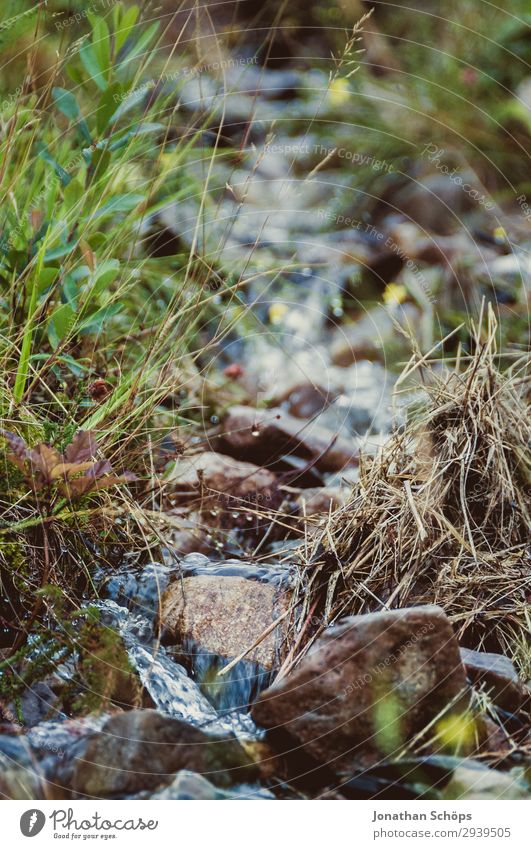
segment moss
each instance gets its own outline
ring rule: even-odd
[[[80,660],[78,666],[78,685],[81,691],[74,701],[73,708],[76,712],[84,714],[105,710],[113,702],[129,706],[139,706],[141,693],[141,686],[132,667],[120,636],[117,632],[98,623],[90,614],[88,619],[80,631],[79,642]]]

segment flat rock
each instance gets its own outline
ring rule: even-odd
[[[281,616],[289,609],[291,594],[275,584],[249,579],[241,575],[199,574],[187,577],[169,586],[162,599],[160,620],[166,632],[171,634],[174,640],[184,645],[191,642],[205,651],[229,660],[242,654],[248,647],[252,649],[244,656],[246,660],[258,664],[266,670],[274,668],[282,655],[285,641],[285,629],[280,622],[259,644],[252,648],[257,639]]]
[[[335,626],[328,629],[290,675],[277,681],[260,695],[252,710],[252,716],[257,724],[271,730],[273,740],[298,744],[305,754],[342,775],[376,764],[399,748],[417,733],[466,688],[465,674],[450,622],[442,610],[434,605],[347,617]]]
[[[484,686],[494,702],[510,712],[516,712],[520,707],[524,698],[524,689],[513,664],[505,655],[477,651],[466,648],[460,648],[461,655],[469,680],[473,685]]]
[[[275,475],[270,471],[249,463],[212,451],[207,451],[183,457],[174,462],[165,478],[171,498],[190,503],[191,498],[201,505],[207,502],[217,501],[226,506],[240,508],[247,506],[252,507],[275,504],[279,501],[277,481]]]
[[[265,410],[258,410],[243,406],[234,406],[228,411],[219,438],[223,450],[240,458],[266,464],[289,452],[313,462],[321,472],[335,472],[357,463],[357,453],[354,445],[321,427],[313,423],[296,418],[280,408]]]
[[[91,797],[96,798],[121,798],[148,790],[154,790],[172,781],[177,771],[188,770],[203,775],[216,785],[227,787],[233,784],[251,781],[256,777],[256,771],[242,748],[235,738],[210,735],[180,720],[163,715],[154,710],[141,710],[121,713],[111,717],[99,733],[92,735],[69,750],[55,775],[50,777],[50,784],[54,786],[55,798],[64,798],[65,793],[73,798]]]

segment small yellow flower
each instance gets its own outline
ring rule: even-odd
[[[335,78],[331,83],[329,89],[329,100],[332,106],[340,106],[348,101],[350,94],[350,90],[348,80],[341,78]]]
[[[385,304],[390,305],[401,305],[407,298],[408,293],[404,285],[394,283],[389,283],[384,290],[383,299]]]
[[[283,303],[273,303],[269,308],[269,317],[271,324],[276,325],[280,324],[285,315],[289,311],[289,307]]]
[[[503,243],[507,241],[507,233],[504,227],[499,226],[494,229],[493,234],[494,238],[497,243]]]
[[[440,719],[436,726],[436,732],[442,748],[457,755],[466,753],[473,748],[476,736],[476,725],[474,717],[468,712],[461,714],[452,714]]]

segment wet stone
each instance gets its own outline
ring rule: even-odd
[[[14,735],[0,735],[0,797],[4,799],[20,800],[44,798],[43,777],[41,771],[32,755],[30,747],[25,739]]]
[[[203,508],[206,502],[218,503],[222,506],[239,508],[276,505],[279,501],[278,488],[275,475],[266,469],[212,451],[208,451],[180,458],[172,465],[165,478],[167,486],[166,490],[172,497],[188,504],[194,498]]]
[[[271,737],[295,756],[303,754],[341,775],[377,764],[419,732],[449,704],[466,692],[466,681],[457,643],[449,621],[443,611],[434,605],[347,617],[326,631],[294,670],[262,693],[252,709],[252,716],[257,724],[271,730]]]
[[[269,682],[273,670],[279,665],[287,649],[286,639],[294,576],[284,566],[259,566],[234,560],[218,563],[200,555],[190,555],[182,560],[182,578],[169,587],[163,598],[160,617],[164,640],[183,661],[210,700],[221,710],[236,708],[246,710],[249,703]],[[222,669],[235,658],[241,658],[229,672],[223,674]]]
[[[69,749],[63,761],[57,764],[49,779],[54,788],[55,798],[72,797],[119,798],[158,788],[171,782],[177,772],[184,769],[199,773],[218,786],[225,787],[252,780],[256,777],[256,770],[235,737],[208,734],[180,720],[165,716],[154,710],[122,712],[108,719],[101,731],[82,740]]]
[[[240,785],[228,790],[224,790],[214,785],[203,776],[188,770],[181,770],[167,787],[155,793],[145,797],[154,800],[228,800],[232,799],[245,800],[271,800],[275,797],[268,791],[255,785]]]
[[[60,701],[57,695],[45,681],[40,681],[27,686],[21,695],[18,705],[12,704],[2,710],[4,717],[12,717],[12,721],[27,727],[38,725],[42,721],[60,713]]]

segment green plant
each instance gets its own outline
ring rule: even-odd
[[[211,305],[214,294],[206,284],[210,269],[196,248],[191,256],[153,257],[142,241],[159,208],[197,190],[197,179],[188,175],[187,164],[201,127],[174,135],[175,93],[156,85],[168,61],[158,53],[159,25],[142,22],[139,7],[117,3],[98,14],[79,14],[80,24],[90,30],[80,37],[77,27],[50,34],[50,18],[21,11],[20,24],[9,28],[29,68],[41,63],[40,31],[45,30],[48,42],[56,39],[60,59],[44,73],[6,95],[0,147],[0,428],[2,432],[0,479],[0,618],[18,649],[31,631],[38,634],[51,610],[44,588],[64,589],[69,611],[75,610],[90,583],[94,551],[101,563],[118,563],[124,547],[134,546],[134,532],[147,552],[152,544],[128,510],[127,532],[114,520],[132,499],[124,484],[134,479],[133,472],[113,471],[133,468],[140,478],[151,473],[151,446],[180,420],[184,411],[159,404],[192,374],[200,346],[195,342],[205,306]],[[24,7],[23,0],[9,7],[9,15]]]

